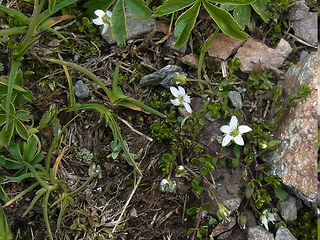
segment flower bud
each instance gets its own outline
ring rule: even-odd
[[[246,217],[242,214],[238,217],[237,221],[238,219],[238,224],[240,228],[241,229],[245,229],[246,227]]]
[[[185,169],[182,165],[179,165],[176,170],[176,177],[182,177],[184,174],[186,170]]]
[[[218,206],[217,216],[220,221],[226,219],[230,216],[230,212],[229,211],[223,204],[219,203]]]
[[[185,84],[188,80],[186,76],[186,75],[178,73],[175,73],[173,78],[174,80],[177,84],[181,84],[181,85]]]

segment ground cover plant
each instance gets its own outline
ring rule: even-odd
[[[298,239],[316,239],[315,216],[312,208],[304,207],[297,221],[286,221],[277,213],[276,200],[285,200],[288,195],[279,178],[270,173],[270,166],[262,161],[261,155],[276,149],[281,143],[272,132],[286,112],[311,94],[310,87],[301,84],[294,94],[285,98],[282,87],[277,83],[283,76],[274,69],[261,73],[248,74],[241,71],[241,60],[229,57],[224,68],[206,55],[219,31],[239,40],[246,40],[252,34],[272,45],[283,37],[288,21],[283,14],[293,1],[233,0],[146,1],[140,0],[51,0],[11,1],[0,1],[0,44],[1,49],[0,70],[0,239],[210,239],[214,239],[211,232],[219,223],[238,222],[234,228],[245,230],[247,226],[246,209],[250,209],[260,225],[272,233],[281,226],[289,227]],[[148,73],[168,64],[181,63],[179,52],[166,50],[164,43],[172,32],[176,36],[175,47],[187,46],[187,50],[198,57],[197,68],[183,65],[185,73],[175,74],[169,86],[142,87],[138,81]],[[222,169],[240,171],[246,183],[243,200],[236,211],[217,197],[217,173]],[[135,18],[146,20],[152,18],[169,25],[166,33],[159,31],[129,43],[126,38],[126,8]],[[237,108],[230,102],[229,93],[241,89],[248,107]],[[90,87],[90,95],[85,98],[76,97],[74,84],[80,79]],[[110,30],[117,44],[106,44],[100,35]],[[204,140],[208,123],[216,123],[218,131],[210,133],[210,141]],[[268,97],[268,108],[265,100],[257,100],[256,91]],[[293,230],[305,222],[303,233]],[[307,48],[298,44],[296,53]],[[296,54],[291,55],[292,62],[297,62]]]

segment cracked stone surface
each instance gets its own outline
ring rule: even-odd
[[[288,69],[285,80],[283,81],[282,86],[286,95],[296,93],[299,84],[305,84],[309,85],[312,91],[311,95],[307,98],[300,101],[297,107],[290,109],[284,116],[279,125],[279,127],[274,136],[281,140],[281,146],[273,152],[267,155],[265,159],[272,167],[272,173],[280,177],[285,185],[289,187],[307,203],[315,203],[317,196],[317,133],[317,93],[316,89],[317,83],[317,73],[318,69],[317,52],[311,54],[302,61]]]

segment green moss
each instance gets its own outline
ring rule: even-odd
[[[288,228],[297,239],[298,240],[304,240],[308,239],[309,240],[316,240],[317,238],[317,229],[316,224],[317,218],[314,209],[304,207],[298,211],[298,216],[297,220],[292,223],[288,224]]]

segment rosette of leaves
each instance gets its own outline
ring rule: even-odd
[[[234,38],[242,40],[246,40],[248,36],[243,30],[243,29],[226,10],[225,10],[216,5],[228,3],[229,4],[247,5],[256,1],[254,0],[167,0],[159,7],[157,9],[153,16],[157,17],[165,15],[179,11],[183,9],[188,8],[185,12],[180,15],[175,24],[175,28],[174,33],[178,38],[175,45],[179,47],[186,43],[191,32],[194,26],[202,4],[206,10],[211,17],[216,23],[222,32]]]
[[[149,19],[152,14],[152,12],[148,7],[146,3],[142,0],[102,0],[104,1],[98,0],[89,0],[83,7],[88,8],[87,12],[92,14],[96,9],[100,9],[105,10],[110,9],[111,5],[115,3],[114,7],[112,11],[112,23],[111,28],[113,36],[119,45],[124,45],[126,37],[126,29],[125,8],[125,4],[128,9],[133,16],[138,19],[145,20]]]
[[[17,170],[16,177],[10,177],[10,179],[18,181],[32,176],[31,172],[27,173],[29,168],[37,168],[38,163],[44,158],[44,154],[40,152],[40,145],[37,140],[35,136],[30,136],[27,140],[20,143],[13,143],[9,145],[10,158],[5,157],[0,155],[0,162],[5,168],[9,169],[13,169]]]

